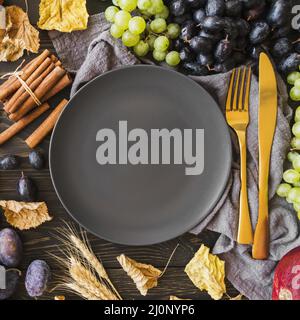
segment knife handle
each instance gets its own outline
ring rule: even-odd
[[[247,187],[247,166],[246,135],[246,130],[237,131],[239,143],[240,151],[240,166],[241,188],[240,195],[239,218],[239,222],[237,240],[239,244],[253,244],[253,235],[249,209]]]
[[[254,236],[254,241],[252,251],[252,255],[254,259],[260,260],[264,260],[268,258],[269,254],[269,218],[268,195],[268,188],[270,157],[270,152],[268,152],[268,148],[264,149],[266,153],[262,152],[259,166],[259,201],[258,220]]]

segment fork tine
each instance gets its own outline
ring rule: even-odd
[[[240,78],[241,70],[240,68],[238,69],[237,78],[235,84],[234,94],[233,103],[233,111],[237,111],[238,109],[238,96],[239,88]]]
[[[239,111],[243,111],[244,109],[243,99],[244,99],[245,80],[246,74],[246,68],[243,68],[242,77],[239,93],[239,100],[238,107]]]
[[[232,109],[232,93],[234,81],[235,77],[236,69],[233,69],[231,77],[229,86],[227,95],[226,106],[226,111],[231,111]]]
[[[251,81],[252,73],[251,66],[250,66],[246,69],[248,69],[247,80],[245,95],[244,104],[244,110],[247,111],[249,110],[249,97],[250,93]]]

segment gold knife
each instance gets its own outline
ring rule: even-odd
[[[258,117],[259,157],[259,201],[258,220],[254,236],[254,241],[252,251],[253,258],[261,260],[269,258],[269,225],[268,202],[268,185],[269,179],[270,159],[277,118],[277,82],[273,66],[269,58],[265,53],[261,53],[259,61],[259,113]]]

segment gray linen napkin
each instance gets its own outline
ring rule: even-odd
[[[239,245],[235,242],[238,222],[239,194],[240,189],[239,150],[236,136],[231,131],[234,157],[231,178],[223,195],[214,209],[209,216],[190,232],[197,234],[206,228],[221,234],[212,252],[220,255],[226,262],[226,271],[227,277],[240,292],[251,299],[271,299],[273,272],[277,261],[290,250],[300,245],[299,222],[290,205],[275,195],[276,188],[281,181],[284,161],[289,147],[290,133],[289,121],[291,117],[291,109],[287,103],[287,94],[285,85],[279,76],[278,79],[279,94],[278,107],[278,119],[271,157],[270,186],[270,220],[271,236],[270,257],[268,261],[256,261],[251,258],[251,246]],[[73,95],[82,84],[92,79],[97,75],[121,65],[136,64],[140,62],[125,48],[118,41],[111,38],[107,30],[108,26],[102,14],[91,17],[88,30],[70,34],[50,33],[55,49],[65,65],[72,71],[77,71],[71,94]],[[247,133],[248,162],[248,193],[253,229],[256,225],[258,208],[258,113],[258,82],[254,76],[251,86],[250,114],[251,120]],[[216,100],[223,113],[230,73],[200,77],[191,77],[208,90]]]

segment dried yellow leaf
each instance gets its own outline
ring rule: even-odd
[[[118,255],[117,259],[120,264],[129,277],[133,280],[136,286],[140,293],[144,296],[147,294],[148,290],[152,288],[157,286],[157,281],[161,274],[160,270],[152,266],[153,265],[139,263],[123,254],[119,256]]]
[[[6,20],[7,20],[5,33],[1,42],[0,47],[0,61],[14,61],[20,58],[24,54],[24,50],[31,51],[29,52],[37,53],[39,49],[40,43],[39,37],[39,33],[30,23],[28,16],[20,7],[14,6],[10,6],[6,8]]]
[[[17,228],[21,230],[26,230],[37,227],[43,223],[52,219],[49,215],[47,206],[45,202],[19,202],[11,200],[12,201],[0,201],[0,205],[4,210],[4,214],[6,218],[8,223]]]
[[[40,14],[40,18],[38,23],[38,27],[45,30],[57,30],[61,32],[71,32],[77,30],[83,30],[87,28],[88,18],[89,16],[86,7],[86,0],[63,0],[41,0],[39,10]]]
[[[209,249],[203,244],[185,268],[185,271],[190,279],[194,284],[197,287],[201,290],[207,290],[209,295],[214,299],[217,300],[221,299],[223,295],[226,291],[225,280],[225,262],[221,260],[216,256],[209,253]]]
[[[244,295],[240,294],[235,297],[230,297],[229,300],[242,300],[243,296]]]
[[[180,298],[176,296],[171,295],[169,299],[170,300],[192,300],[190,299],[186,299]]]
[[[7,36],[5,36],[2,41],[0,45],[0,61],[15,61],[22,57],[24,53],[24,49],[22,43],[22,41],[18,39],[11,39]]]

